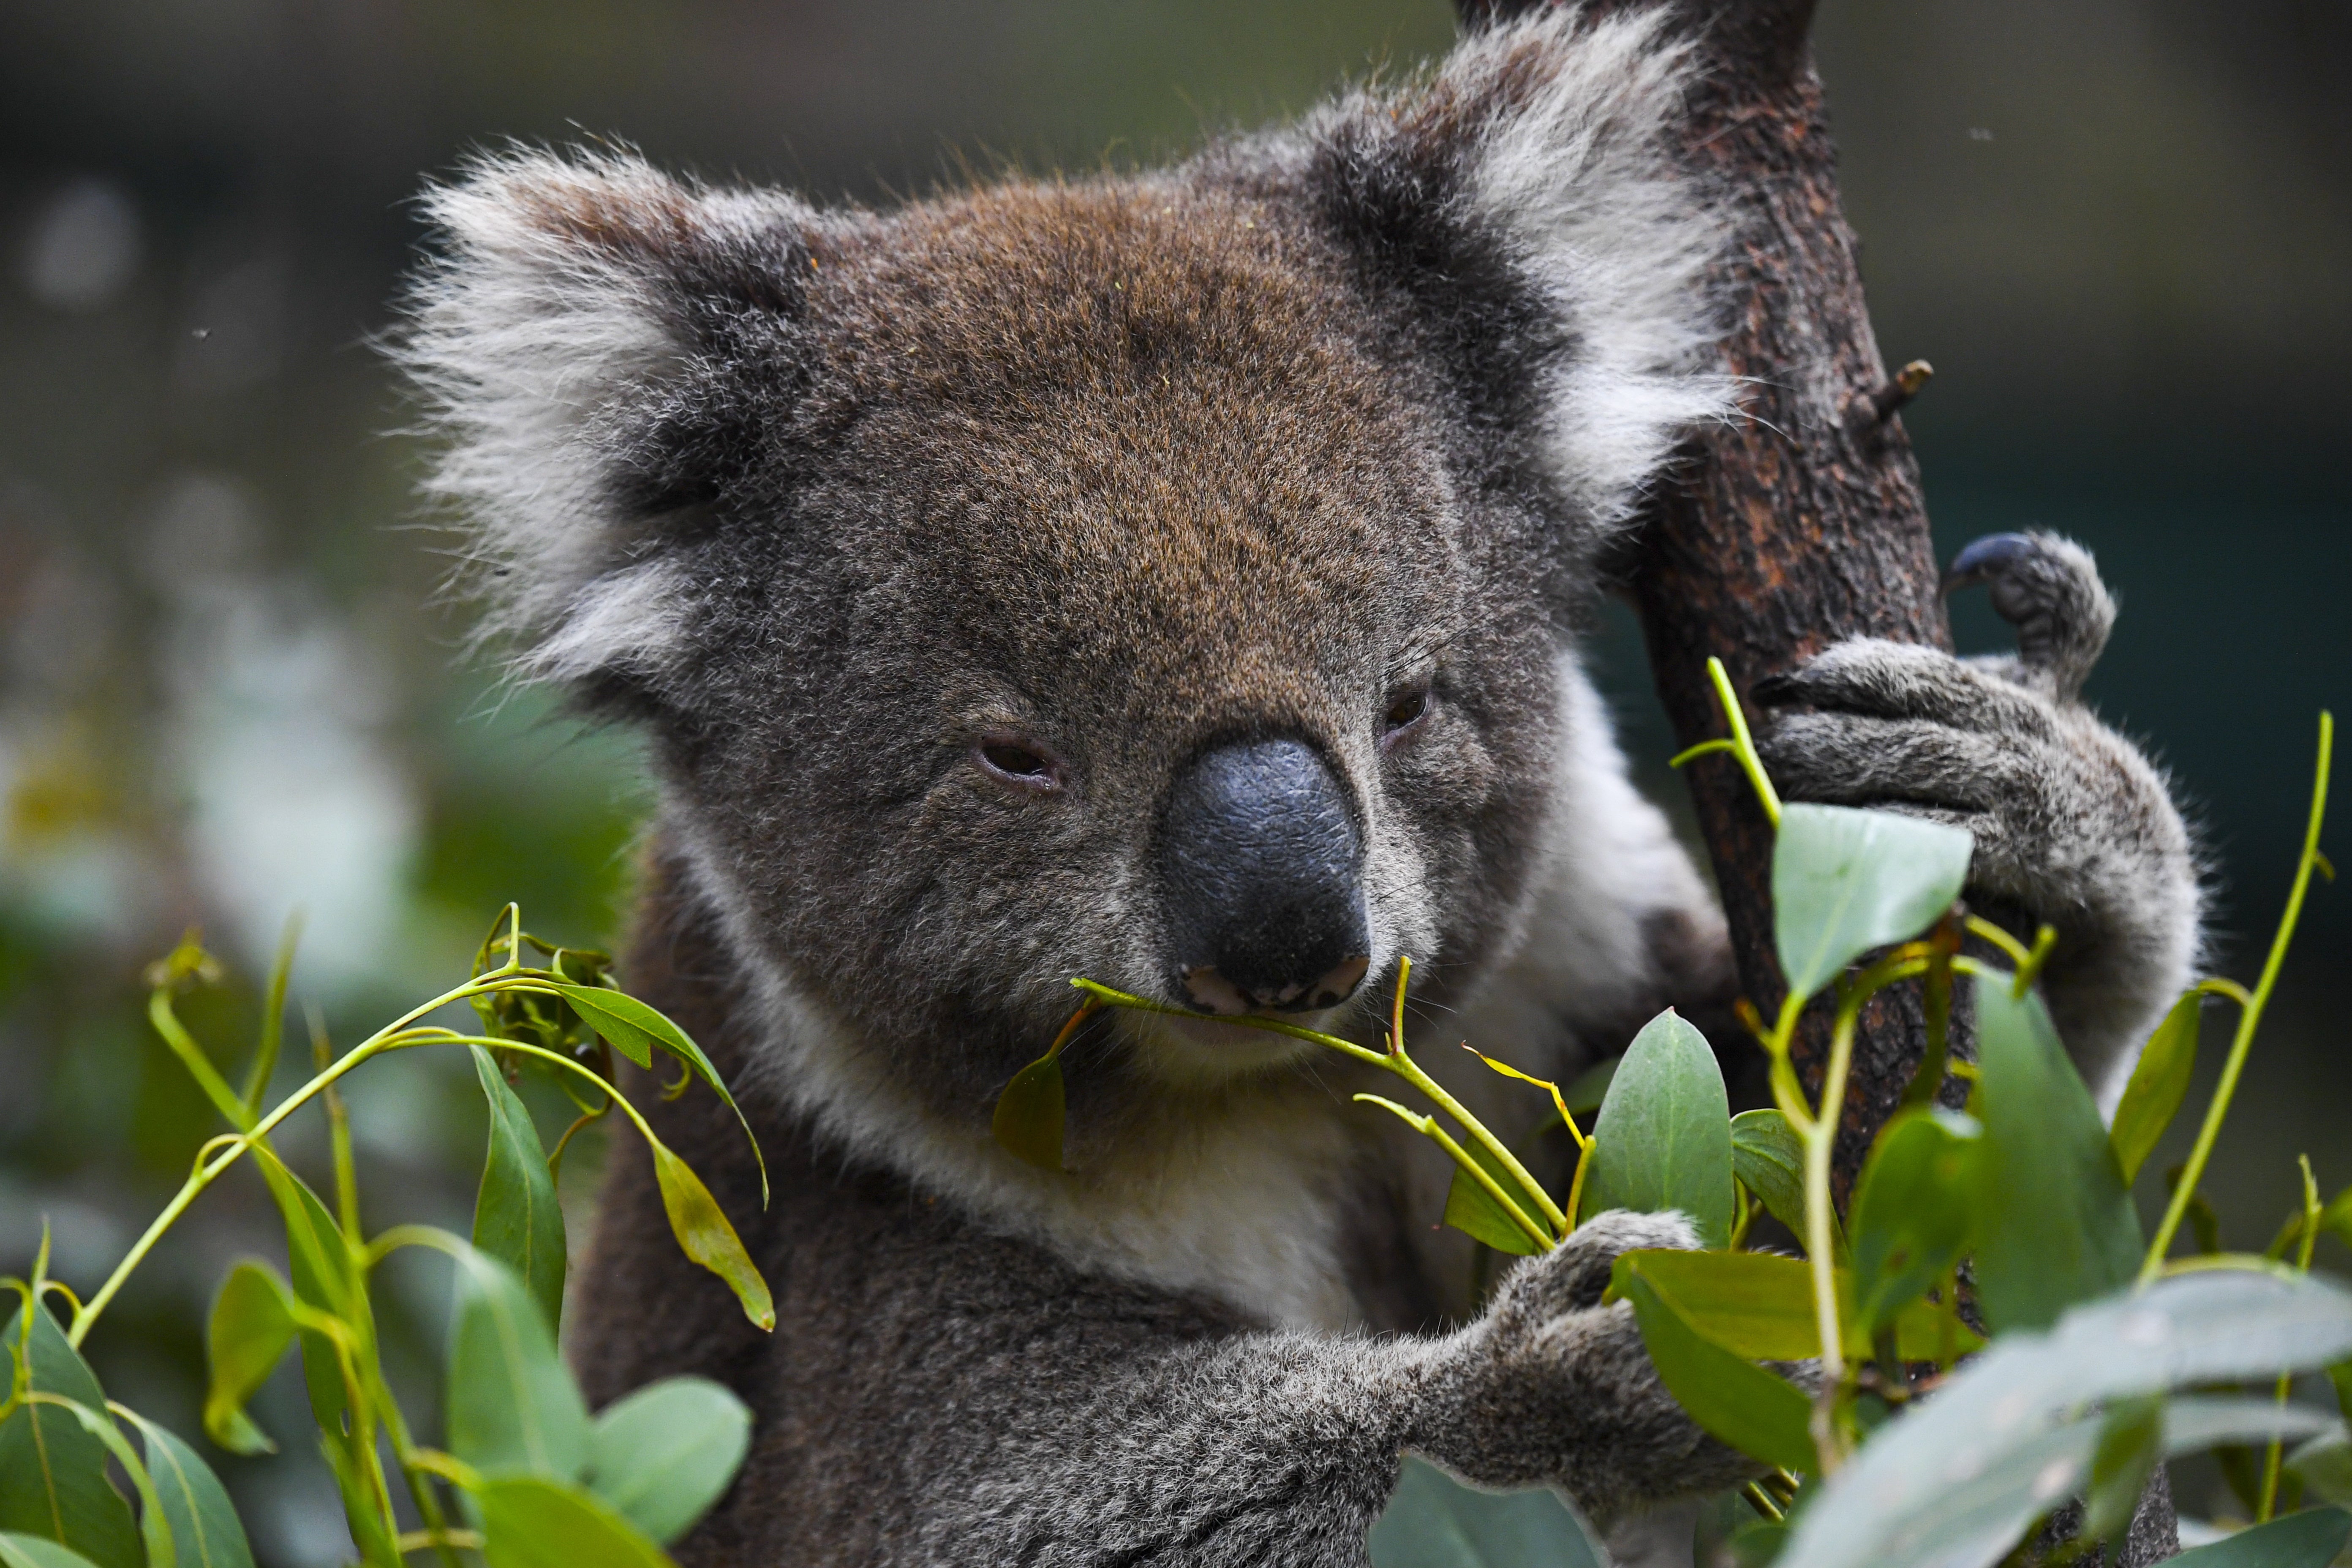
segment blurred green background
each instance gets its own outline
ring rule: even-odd
[[[0,79],[0,1269],[22,1269],[47,1216],[62,1277],[86,1289],[102,1277],[215,1128],[142,1022],[140,967],[197,922],[244,982],[190,1005],[226,1056],[253,1026],[252,982],[290,908],[310,913],[296,986],[345,1044],[458,976],[495,905],[516,897],[543,935],[581,943],[615,936],[644,799],[625,736],[583,733],[460,657],[461,621],[432,606],[446,563],[409,494],[416,460],[395,390],[371,345],[420,236],[410,197],[472,146],[614,135],[668,164],[878,204],[1003,163],[1082,169],[1181,151],[1208,131],[1295,112],[1336,81],[1442,51],[1453,31],[1444,0],[894,0],[854,5],[800,0],[92,0],[7,4]],[[1909,421],[1945,550],[1992,529],[2051,526],[2093,546],[2126,608],[2093,697],[2168,762],[2212,854],[2218,968],[2252,979],[2301,829],[2317,707],[2350,698],[2352,187],[2352,13],[2335,0],[1828,1],[1819,43],[1882,343],[1891,363],[1924,355],[1939,374]],[[2294,1154],[2308,1151],[2328,1193],[2352,1180],[2343,984],[2352,966],[2352,889],[2319,889],[2210,1184],[2233,1244],[2261,1246],[2294,1198]],[[91,1342],[110,1393],[193,1432],[204,1304],[236,1252],[273,1249],[258,1185],[228,1180],[161,1251]],[[372,1069],[352,1095],[372,1216],[466,1224],[482,1129],[463,1062],[405,1059]],[[272,1563],[328,1563],[346,1550],[322,1469],[299,1441],[282,1462],[225,1465]],[[1664,790],[1666,742],[1626,618],[1613,613],[1601,654],[1634,751]],[[439,1278],[395,1276],[404,1354],[421,1356],[439,1331]],[[1958,616],[1964,647],[1995,647],[2002,628],[1976,603]],[[289,1383],[259,1405],[264,1424],[293,1432],[300,1397]]]

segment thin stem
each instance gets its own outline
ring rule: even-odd
[[[2303,850],[2283,916],[2257,984],[2242,1005],[2237,1029],[2220,1079],[2189,1160],[2144,1261],[2137,1282],[2144,1288],[2161,1273],[2168,1249],[2201,1180],[2250,1051],[2254,1033],[2281,971],[2319,855],[2318,841],[2325,816],[2333,743],[2333,715],[2324,710],[2320,716],[2320,738],[2312,799]]]
[[[1567,1210],[1569,1220],[1568,1229],[1572,1230],[1580,1222],[1581,1197],[1597,1141],[1589,1141],[1580,1152],[1572,1179]]]
[[[1822,1352],[1822,1389],[1815,1406],[1811,1428],[1826,1476],[1833,1472],[1843,1457],[1832,1415],[1836,1394],[1845,1377],[1833,1254],[1835,1225],[1831,1195],[1831,1167],[1861,1004],[1865,994],[1856,989],[1842,1000],[1833,1026],[1829,1058],[1824,1070],[1819,1116],[1804,1135],[1807,1244]]]
[[[1357,1101],[1380,1106],[1440,1144],[1459,1167],[1469,1174],[1540,1251],[1551,1251],[1559,1243],[1527,1215],[1515,1199],[1431,1116],[1415,1112],[1381,1096],[1360,1092],[1352,1097]]]
[[[179,1192],[119,1263],[107,1280],[75,1316],[67,1338],[78,1349],[93,1322],[164,1234],[206,1187],[256,1143],[260,1142],[304,1104],[363,1062],[387,1051],[431,1042],[432,1031],[418,1031],[428,1038],[406,1038],[415,1021],[451,1004],[505,988],[508,970],[461,985],[413,1009],[325,1068],[236,1139],[209,1164],[200,1163]],[[509,1049],[518,1048],[513,1041],[486,1040],[478,1042]]]
[[[2298,1249],[2297,1269],[2308,1273],[2317,1237],[2321,1211],[2316,1184],[2307,1155],[2299,1155],[2304,1194],[2303,1239]],[[2256,1519],[2257,1523],[2268,1522],[2274,1514],[2283,1463],[2283,1442],[2275,1436],[2267,1447]],[[2287,1404],[2293,1381],[2292,1374],[2281,1374],[2275,1385],[2275,1401],[2282,1408]]]
[[[1259,1029],[1324,1046],[1371,1065],[1386,1067],[1387,1056],[1337,1037],[1272,1018],[1253,1015],[1229,1016],[1211,1015],[1137,996],[1082,977],[1071,980],[1071,985],[1110,1005],[1130,1010],[1206,1022]]]
[[[1782,817],[1782,805],[1776,789],[1763,767],[1757,752],[1743,710],[1721,659],[1711,656],[1707,663],[1708,673],[1730,728],[1738,756],[1769,821],[1777,831]]]

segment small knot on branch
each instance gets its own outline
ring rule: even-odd
[[[1915,398],[1934,374],[1932,365],[1924,359],[1912,361],[1874,391],[1865,395],[1857,395],[1848,400],[1847,412],[1849,421],[1858,428],[1866,429],[1882,426],[1898,411]]]

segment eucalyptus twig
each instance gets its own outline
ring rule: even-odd
[[[1738,759],[1773,827],[1779,827],[1783,805],[1754,745],[1750,731],[1722,660],[1711,655],[1706,661],[1707,672],[1731,733],[1729,737],[1701,742],[1671,758],[1668,765],[1676,769],[1702,755],[1727,752]]]
[[[2325,710],[2320,714],[2318,754],[2304,845],[2286,904],[2259,980],[2252,993],[2233,995],[2242,1004],[2239,1022],[2224,1067],[2185,1168],[2144,1259],[2137,1282],[2144,1288],[2163,1273],[2168,1252],[2200,1183],[2249,1054],[2253,1036],[2277,980],[2315,870],[2332,871],[2318,847],[2327,798],[2333,741],[2333,716]]]
[[[1402,1003],[1411,971],[1411,959],[1400,956],[1389,1050],[1380,1052],[1332,1035],[1263,1016],[1212,1016],[1137,996],[1082,977],[1070,984],[1101,1004],[1132,1010],[1264,1030],[1318,1044],[1401,1078],[1432,1100],[1506,1172],[1537,1205],[1542,1219],[1550,1227],[1542,1243],[1547,1250],[1572,1228],[1568,1212],[1561,1209],[1507,1146],[1411,1058],[1402,1039]],[[1479,1162],[1432,1123],[1422,1130],[1441,1140],[1460,1166],[1484,1184],[1490,1181]],[[1506,1198],[1506,1209],[1514,1215],[1514,1223],[1530,1217]]]

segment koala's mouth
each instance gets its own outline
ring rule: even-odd
[[[1324,1048],[1289,1036],[1208,1018],[1160,1014],[1128,1013],[1121,1020],[1149,1071],[1174,1086],[1207,1087],[1287,1066]],[[1285,1019],[1309,1029],[1327,1030],[1337,1021],[1338,1008],[1292,1015]]]

